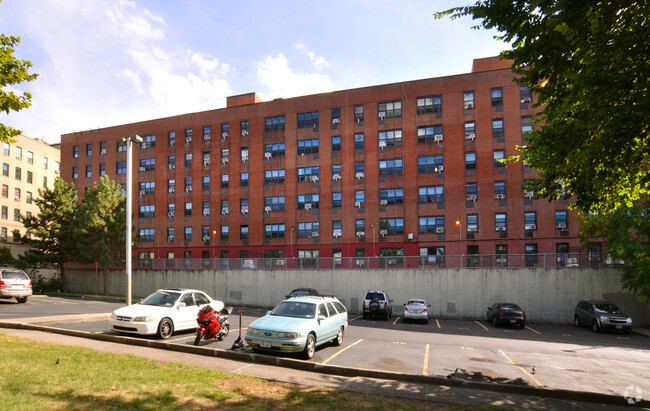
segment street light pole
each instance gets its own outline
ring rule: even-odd
[[[293,233],[295,229],[294,227],[291,227],[290,248],[291,258],[294,258],[293,247]]]
[[[215,237],[218,231],[214,230],[212,232],[212,253],[213,257],[214,269],[218,268],[217,267],[216,257],[215,242]]]
[[[456,220],[455,223],[459,228],[459,241],[460,261],[460,266],[462,269],[463,261],[463,254],[461,249],[462,245],[461,246],[462,236],[462,231],[461,233],[462,227],[461,222],[460,220]]]
[[[373,229],[373,254],[376,258],[377,257],[376,248],[375,229],[375,228],[374,224],[371,224],[371,228]]]
[[[126,292],[126,304],[131,306],[132,282],[132,199],[132,143],[142,143],[142,139],[138,134],[121,139],[126,144],[127,148],[126,153],[127,159],[126,164],[127,168],[126,173],[126,257],[126,275],[127,279]]]

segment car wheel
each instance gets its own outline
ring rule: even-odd
[[[364,320],[368,318],[368,316],[365,312],[363,315],[363,318]]]
[[[384,315],[384,320],[387,321],[388,321],[390,317],[390,314],[387,310],[386,313]]]
[[[519,328],[523,329],[524,327],[525,329],[525,322],[523,322],[519,324]]]
[[[334,345],[337,346],[341,346],[343,341],[344,333],[344,328],[342,327],[339,328],[336,338],[333,341]]]
[[[157,334],[159,338],[163,339],[167,339],[172,336],[174,329],[173,323],[171,319],[169,318],[163,318],[160,322],[158,328],[158,332]]]
[[[592,331],[597,333],[598,332],[600,331],[600,327],[597,321],[598,320],[593,320],[592,323]]]
[[[194,341],[194,345],[197,346],[198,346],[201,340],[204,336],[204,332],[203,330],[199,328],[196,333],[196,336]]]
[[[24,297],[16,297],[17,302],[20,303],[26,303],[28,299],[28,297],[26,296]]]
[[[303,356],[307,359],[312,359],[314,355],[315,351],[315,338],[314,334],[310,333],[307,337],[305,347],[303,352]]]
[[[578,315],[575,315],[574,318],[574,325],[575,327],[579,327],[581,326],[580,321]]]
[[[228,336],[229,332],[229,324],[227,323],[222,325],[221,333],[218,338],[219,341],[222,341]]]

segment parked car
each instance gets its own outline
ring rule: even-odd
[[[245,338],[246,343],[256,352],[265,351],[270,351],[290,353],[301,352],[306,359],[313,358],[316,347],[331,342],[338,346],[342,344],[344,334],[348,326],[348,319],[347,310],[336,297],[307,295],[286,299],[279,304],[265,316],[256,320],[249,325]]]
[[[16,298],[18,303],[25,303],[32,294],[32,283],[28,276],[23,270],[4,268],[0,270],[0,298],[7,299]]]
[[[411,320],[424,320],[427,324],[429,320],[428,306],[429,308],[431,305],[426,303],[425,299],[409,299],[405,305],[404,303],[404,321]]]
[[[364,298],[362,310],[364,319],[375,316],[380,316],[387,320],[392,317],[393,309],[392,301],[386,292],[382,291],[372,291],[368,290]]]
[[[114,311],[109,319],[110,330],[125,334],[152,335],[157,334],[158,338],[167,339],[176,331],[193,329],[197,327],[197,317],[199,310],[209,304],[218,312],[224,307],[224,303],[218,300],[214,300],[203,291],[190,289],[160,289],[134,305],[122,307]]]
[[[487,321],[492,322],[494,326],[501,325],[518,325],[521,329],[525,327],[526,316],[523,310],[516,304],[499,302],[500,303],[495,303],[491,306],[487,308]]]
[[[314,295],[319,295],[318,291],[312,288],[297,288],[293,290],[290,293],[284,297],[287,299],[295,296]]]
[[[585,325],[591,327],[594,332],[598,332],[602,329],[611,329],[623,331],[625,333],[630,333],[632,330],[632,319],[621,311],[614,303],[603,300],[581,300],[576,306],[574,314],[574,326],[579,327]]]

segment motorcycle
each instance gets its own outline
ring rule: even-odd
[[[233,307],[225,307],[218,312],[209,305],[207,305],[202,309],[200,310],[197,316],[197,320],[198,326],[196,332],[196,336],[194,341],[194,345],[199,345],[199,342],[203,339],[208,340],[214,338],[219,341],[223,341],[229,333],[229,328],[230,328],[228,320],[232,311]]]

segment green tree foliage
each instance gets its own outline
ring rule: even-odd
[[[535,191],[539,198],[558,199],[563,190],[575,200],[575,207],[585,212],[599,213],[602,217],[592,220],[603,224],[602,231],[614,253],[618,253],[617,237],[609,228],[623,216],[646,202],[650,187],[650,142],[648,136],[650,121],[650,2],[621,0],[605,2],[593,0],[481,0],[470,6],[456,8],[435,14],[437,18],[470,16],[480,21],[476,28],[495,29],[500,33],[497,38],[511,44],[511,48],[502,52],[501,57],[512,61],[517,82],[528,86],[536,95],[542,111],[537,119],[539,127],[529,133],[519,158],[537,169],[539,175],[530,182],[527,191]],[[643,231],[642,227],[632,225],[639,220],[630,219],[627,234],[638,247],[637,253],[626,253],[628,262],[635,264],[635,273],[627,272],[626,286],[641,291],[642,296],[650,299],[648,288],[650,275],[647,264],[635,256],[648,255],[648,244],[637,234]],[[611,216],[612,222],[605,224]]]
[[[77,251],[77,245],[74,240],[77,227],[77,213],[78,203],[76,197],[76,191],[73,184],[67,184],[62,178],[56,178],[53,188],[39,189],[39,197],[33,200],[40,211],[28,218],[21,215],[21,219],[27,234],[22,240],[33,249],[21,257],[29,263],[37,263],[54,266],[59,269],[62,291],[66,291],[65,274],[65,264],[72,261]]]
[[[79,215],[79,228],[77,232],[79,248],[78,261],[84,263],[96,263],[104,269],[104,292],[107,293],[106,280],[109,266],[119,264],[124,257],[126,230],[126,197],[120,193],[121,187],[107,176],[103,176],[85,196]]]
[[[19,95],[9,88],[13,85],[31,81],[37,78],[38,74],[30,74],[28,70],[33,64],[27,60],[19,60],[14,57],[14,50],[20,42],[20,37],[6,36],[0,33],[0,109],[7,114],[11,111],[17,111],[31,106],[31,93],[25,92]],[[20,131],[0,123],[0,142],[9,142],[13,141],[13,137],[21,133]]]
[[[0,247],[0,265],[5,266],[13,265],[14,263],[14,259],[9,248],[5,247]]]

